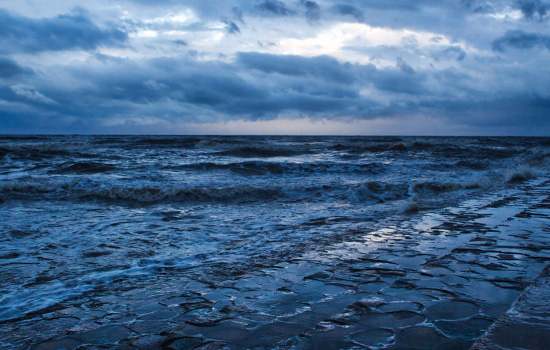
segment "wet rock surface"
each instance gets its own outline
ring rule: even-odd
[[[550,336],[550,300],[548,296],[550,289],[550,265],[548,265],[532,284],[524,291],[508,311],[504,314],[494,323],[485,336],[478,340],[472,348],[472,350],[505,349],[515,349],[517,348],[539,350],[537,349],[548,349]]]
[[[379,228],[376,222],[366,222],[362,228],[304,244],[293,251],[280,250],[277,254],[255,256],[239,264],[213,264],[176,270],[167,267],[150,280],[115,280],[99,288],[61,303],[0,324],[0,347],[15,349],[356,349],[373,348],[396,349],[468,349],[503,314],[550,260],[550,210],[548,206],[550,182],[540,181],[526,184],[506,197],[496,196],[465,202],[458,206],[430,212],[405,220],[399,217]],[[547,278],[531,289],[490,331],[492,342],[506,348],[520,347],[524,343],[541,350],[547,345],[550,313],[546,299],[549,286]],[[4,269],[19,255],[7,251],[0,261]],[[485,338],[476,344],[477,349],[489,349]],[[86,256],[98,255],[99,250],[90,250]],[[520,327],[510,322],[522,319]]]

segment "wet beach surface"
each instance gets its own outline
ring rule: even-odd
[[[24,346],[36,342],[31,349],[76,348],[126,348],[207,349],[216,348],[347,349],[375,347],[433,349],[468,349],[512,303],[543,268],[550,256],[550,248],[547,243],[550,236],[550,182],[538,182],[502,198],[492,198],[484,202],[473,201],[437,214],[427,214],[412,222],[403,222],[375,231],[351,232],[340,240],[297,256],[281,256],[270,261],[261,258],[248,264],[192,268],[180,271],[177,284],[168,276],[145,281],[139,286],[116,282],[98,291],[2,325],[3,343]]]
[[[154,200],[139,204],[98,199],[98,187],[85,187],[112,171],[98,164],[84,167],[93,174],[82,176],[82,167],[72,167],[70,180],[61,175],[47,176],[48,182],[65,181],[54,193],[47,188],[36,196],[36,179],[18,178],[6,170],[11,188],[3,185],[1,209],[7,218],[2,225],[2,289],[0,347],[18,349],[339,349],[469,349],[505,312],[550,261],[550,183],[542,160],[533,179],[520,170],[501,181],[503,186],[457,186],[472,179],[468,172],[450,182],[452,170],[426,171],[433,158],[425,161],[418,155],[418,174],[404,168],[399,175],[415,180],[402,193],[400,176],[377,175],[365,160],[309,172],[304,177],[301,169],[314,165],[291,165],[290,182],[298,172],[301,183],[318,183],[319,191],[294,188],[293,194],[261,193],[261,199],[247,197],[264,183],[277,181],[283,165],[261,160],[262,173],[247,160],[240,163],[239,172],[229,171],[239,198],[247,198],[235,205],[236,199],[199,200],[157,196],[132,182],[129,193],[136,197],[139,190]],[[389,150],[395,139],[387,149],[364,151],[377,153],[375,159],[393,158],[392,164],[409,162],[417,156],[411,151]],[[194,175],[199,182],[212,175],[217,186],[229,170],[218,164],[209,168],[207,174]],[[352,183],[349,188],[334,190],[338,183],[371,176],[368,183]],[[486,176],[495,171],[489,164],[473,170]],[[249,150],[240,148],[237,156],[248,158]],[[271,151],[262,153],[263,158],[274,156]],[[29,193],[22,192],[23,181]],[[217,196],[236,196],[225,192]],[[446,181],[435,181],[444,175]]]
[[[548,348],[548,336],[550,333],[550,301],[548,297],[548,292],[550,285],[550,265],[548,265],[529,287],[528,286],[508,311],[499,318],[490,328],[484,336],[477,341],[472,348],[472,350],[486,350],[498,348],[518,348],[531,349],[535,350]]]

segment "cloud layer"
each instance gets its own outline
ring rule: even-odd
[[[200,2],[128,0],[88,2],[74,0],[62,0],[53,5],[17,3],[0,8],[0,133],[194,133],[222,132],[235,133],[235,125],[243,127],[242,133],[268,133],[272,130],[289,130],[284,125],[296,127],[291,133],[329,132],[315,124],[335,125],[335,133],[508,134],[524,135],[547,134],[550,129],[550,76],[545,68],[550,58],[550,37],[547,33],[549,3],[536,0],[507,1],[457,0],[447,1],[294,1],[270,0]],[[404,130],[399,125],[415,125]]]
[[[113,28],[102,29],[90,20],[85,11],[77,9],[70,14],[59,15],[53,18],[32,19],[12,14],[0,8],[0,52],[5,53],[23,52],[28,53],[36,53],[44,51],[81,50],[93,50],[101,46],[121,45],[127,38],[127,33]]]

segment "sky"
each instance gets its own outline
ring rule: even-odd
[[[147,134],[285,134],[402,135],[550,135],[550,1],[540,0],[248,0],[55,0],[0,0],[0,134],[36,133]]]

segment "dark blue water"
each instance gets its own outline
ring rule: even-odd
[[[525,180],[547,176],[549,169],[550,141],[546,138],[346,137],[291,137],[81,136],[2,136],[0,140],[0,256],[1,273],[0,320],[16,319],[59,303],[107,288],[115,280],[129,286],[162,276],[177,280],[184,269],[222,263],[238,264],[261,260],[271,264],[308,251],[322,250],[345,233],[369,223],[383,226],[384,222],[409,221],[424,213],[455,205],[465,200],[513,189]]]

